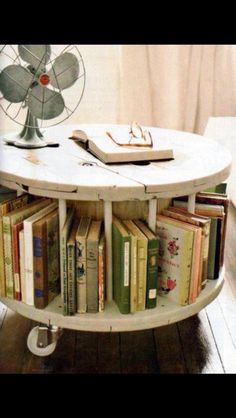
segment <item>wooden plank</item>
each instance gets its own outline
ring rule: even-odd
[[[226,281],[225,280],[225,284],[218,298],[218,301],[224,318],[226,323],[233,342],[235,347],[236,347],[236,298],[233,293],[230,284]]]
[[[98,356],[97,369],[98,373],[103,374],[117,374],[121,372],[120,361],[120,338],[119,333],[98,333]]]
[[[212,331],[224,369],[226,373],[236,373],[236,347],[234,343],[225,319],[218,299],[217,299],[206,307],[206,311],[208,318]]]
[[[124,374],[137,374],[155,374],[159,373],[157,358],[156,353],[155,341],[154,339],[153,330],[148,330],[144,331],[123,333],[120,334],[121,366],[121,372]]]
[[[58,341],[55,351],[52,354],[49,359],[48,370],[50,370],[50,373],[63,374],[70,374],[74,373],[75,360],[76,352],[76,331],[64,330],[62,335]]]
[[[74,371],[77,374],[94,374],[98,371],[97,367],[98,353],[98,333],[94,332],[76,332],[76,351]]]
[[[182,347],[188,373],[207,374],[220,373],[224,373],[224,371],[218,351],[206,314],[203,309],[199,314],[178,323],[178,327],[180,335]]]
[[[8,309],[6,314],[5,319],[0,332],[0,373],[20,373],[25,352],[27,348],[26,344],[27,338],[30,328],[31,321],[19,315]]]
[[[156,345],[157,355],[159,367],[160,374],[183,374],[187,372],[181,343],[177,326],[175,323],[171,325],[165,326],[158,328],[154,330],[154,334]]]

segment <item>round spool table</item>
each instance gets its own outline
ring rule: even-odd
[[[59,141],[59,148],[45,148],[34,150],[20,149],[5,144],[3,135],[0,142],[1,163],[0,168],[0,184],[16,190],[20,193],[25,192],[36,195],[59,199],[59,217],[61,230],[66,217],[66,201],[80,201],[103,202],[104,223],[107,249],[106,266],[106,300],[104,312],[93,314],[88,313],[71,316],[63,316],[63,309],[61,295],[55,298],[43,311],[18,301],[2,297],[1,301],[11,309],[26,317],[46,325],[62,328],[100,332],[117,332],[147,329],[174,323],[197,313],[213,300],[219,293],[223,285],[223,268],[217,280],[208,280],[207,284],[193,305],[181,306],[163,297],[158,296],[156,308],[122,316],[112,298],[112,240],[111,227],[114,202],[146,202],[148,209],[146,218],[151,229],[155,230],[158,199],[188,195],[188,209],[193,212],[195,207],[195,193],[219,184],[230,175],[231,157],[228,151],[213,140],[194,134],[178,131],[147,127],[160,141],[165,142],[167,148],[173,148],[174,160],[153,162],[142,165],[131,163],[106,165],[70,139],[73,130],[78,129],[84,130],[88,135],[99,136],[107,130],[112,131],[121,129],[118,125],[79,125],[59,126],[48,129],[45,135],[47,139]],[[129,217],[128,211],[124,214]]]

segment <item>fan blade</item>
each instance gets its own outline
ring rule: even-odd
[[[51,55],[51,49],[50,45],[19,45],[18,47],[18,51],[21,58],[23,60],[28,63],[32,65],[35,70],[44,68],[49,60]]]
[[[48,73],[50,80],[51,85],[55,88],[62,90],[68,88],[73,85],[78,78],[79,72],[79,63],[76,56],[74,54],[66,52],[56,58],[53,64],[52,68]]]
[[[10,65],[3,70],[0,75],[0,90],[5,99],[10,102],[17,103],[24,101],[28,93],[28,91],[33,81],[34,77],[28,70],[23,67],[19,65]]]
[[[28,101],[28,105],[29,109],[33,116],[40,119],[47,120],[52,119],[60,115],[63,111],[65,106],[63,98],[60,93],[51,90],[45,87],[39,86],[33,87],[29,95]]]

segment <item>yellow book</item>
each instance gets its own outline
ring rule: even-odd
[[[137,305],[136,310],[139,311],[145,310],[146,302],[147,275],[147,266],[148,244],[148,239],[135,224],[132,220],[126,220],[128,221],[123,221],[125,225],[131,233],[132,235],[137,237]]]
[[[158,214],[157,219],[157,234],[160,240],[158,264],[159,277],[158,284],[158,293],[163,296],[166,296],[170,299],[181,305],[188,305],[191,278],[194,241],[194,230],[185,226],[180,222]]]

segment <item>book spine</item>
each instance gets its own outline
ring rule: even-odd
[[[21,294],[20,273],[20,269],[19,248],[19,233],[23,228],[23,223],[21,223],[12,226],[12,235],[13,255],[13,263],[14,283],[14,288],[15,292],[14,295],[16,300],[21,300]]]
[[[5,297],[6,295],[5,276],[4,257],[4,249],[3,230],[3,226],[2,217],[0,217],[0,297]]]
[[[12,246],[11,227],[10,220],[9,218],[4,216],[3,219],[3,226],[4,248],[4,257],[5,267],[6,289],[6,295],[8,298],[13,299],[14,297],[14,288],[13,269],[12,250]]]
[[[21,296],[22,302],[26,303],[25,302],[25,289],[26,285],[25,280],[25,258],[24,239],[24,233],[23,229],[22,229],[19,234],[19,248],[20,266],[20,273],[21,291]]]
[[[131,265],[130,286],[130,312],[134,313],[137,309],[137,291],[138,293],[137,286],[138,279],[137,274],[137,237],[133,236],[131,238]]]
[[[25,270],[26,292],[26,304],[31,305],[29,306],[34,306],[34,287],[33,266],[33,239],[32,228],[32,224],[28,223],[29,222],[24,222],[24,226],[25,246]]]
[[[37,225],[37,222],[33,227],[33,263],[34,285],[34,301],[35,307],[39,309],[43,309],[47,306],[48,302],[48,297],[47,274],[47,266],[46,241],[45,243],[46,237],[46,224]]]
[[[47,254],[48,272],[47,270],[48,282],[48,304],[59,294],[60,290],[60,263],[59,240],[59,219],[58,212],[55,212],[51,218],[47,220],[46,225],[46,236]]]
[[[87,311],[91,313],[95,313],[98,312],[98,243],[96,242],[88,241],[87,244]]]
[[[217,227],[217,218],[213,217],[214,218],[211,218],[210,237],[209,247],[208,264],[208,279],[214,279],[214,271],[215,263],[216,247]]]
[[[86,254],[86,239],[81,237],[76,240],[76,276],[77,298],[77,312],[80,313],[86,313],[87,309],[87,289],[86,291],[87,282],[86,275],[87,275],[86,271],[87,267]]]
[[[192,261],[193,249],[194,241],[193,243],[194,236],[193,232],[190,232],[184,231],[184,244],[182,248],[181,258],[180,271],[180,283],[179,300],[179,304],[182,305],[187,305],[189,302],[189,295],[191,279],[191,271]]]
[[[62,279],[63,285],[63,314],[64,316],[68,315],[68,267],[67,252],[67,248],[66,235],[64,234],[62,234],[61,239],[61,248],[62,266],[63,270],[62,271],[63,281]]]
[[[143,242],[138,240],[138,252],[137,256],[138,272],[138,288],[137,307],[137,311],[140,311],[145,310],[146,300],[147,275],[147,248],[145,248]]]
[[[103,240],[103,244],[99,246],[98,263],[98,308],[99,312],[103,312],[104,311],[105,303],[105,243]]]
[[[160,241],[152,239],[154,240],[149,240],[148,251],[148,257],[147,278],[147,282],[146,303],[146,308],[149,309],[155,308],[157,303],[157,292],[158,270],[158,265],[157,260],[159,248],[159,242]]]
[[[75,290],[75,245],[73,244],[67,244],[68,267],[68,314],[70,315],[74,315],[76,311]]]
[[[203,228],[203,267],[202,276],[201,289],[203,289],[206,285],[208,277],[208,262],[209,248],[210,230],[211,220],[210,222],[206,224]]]

